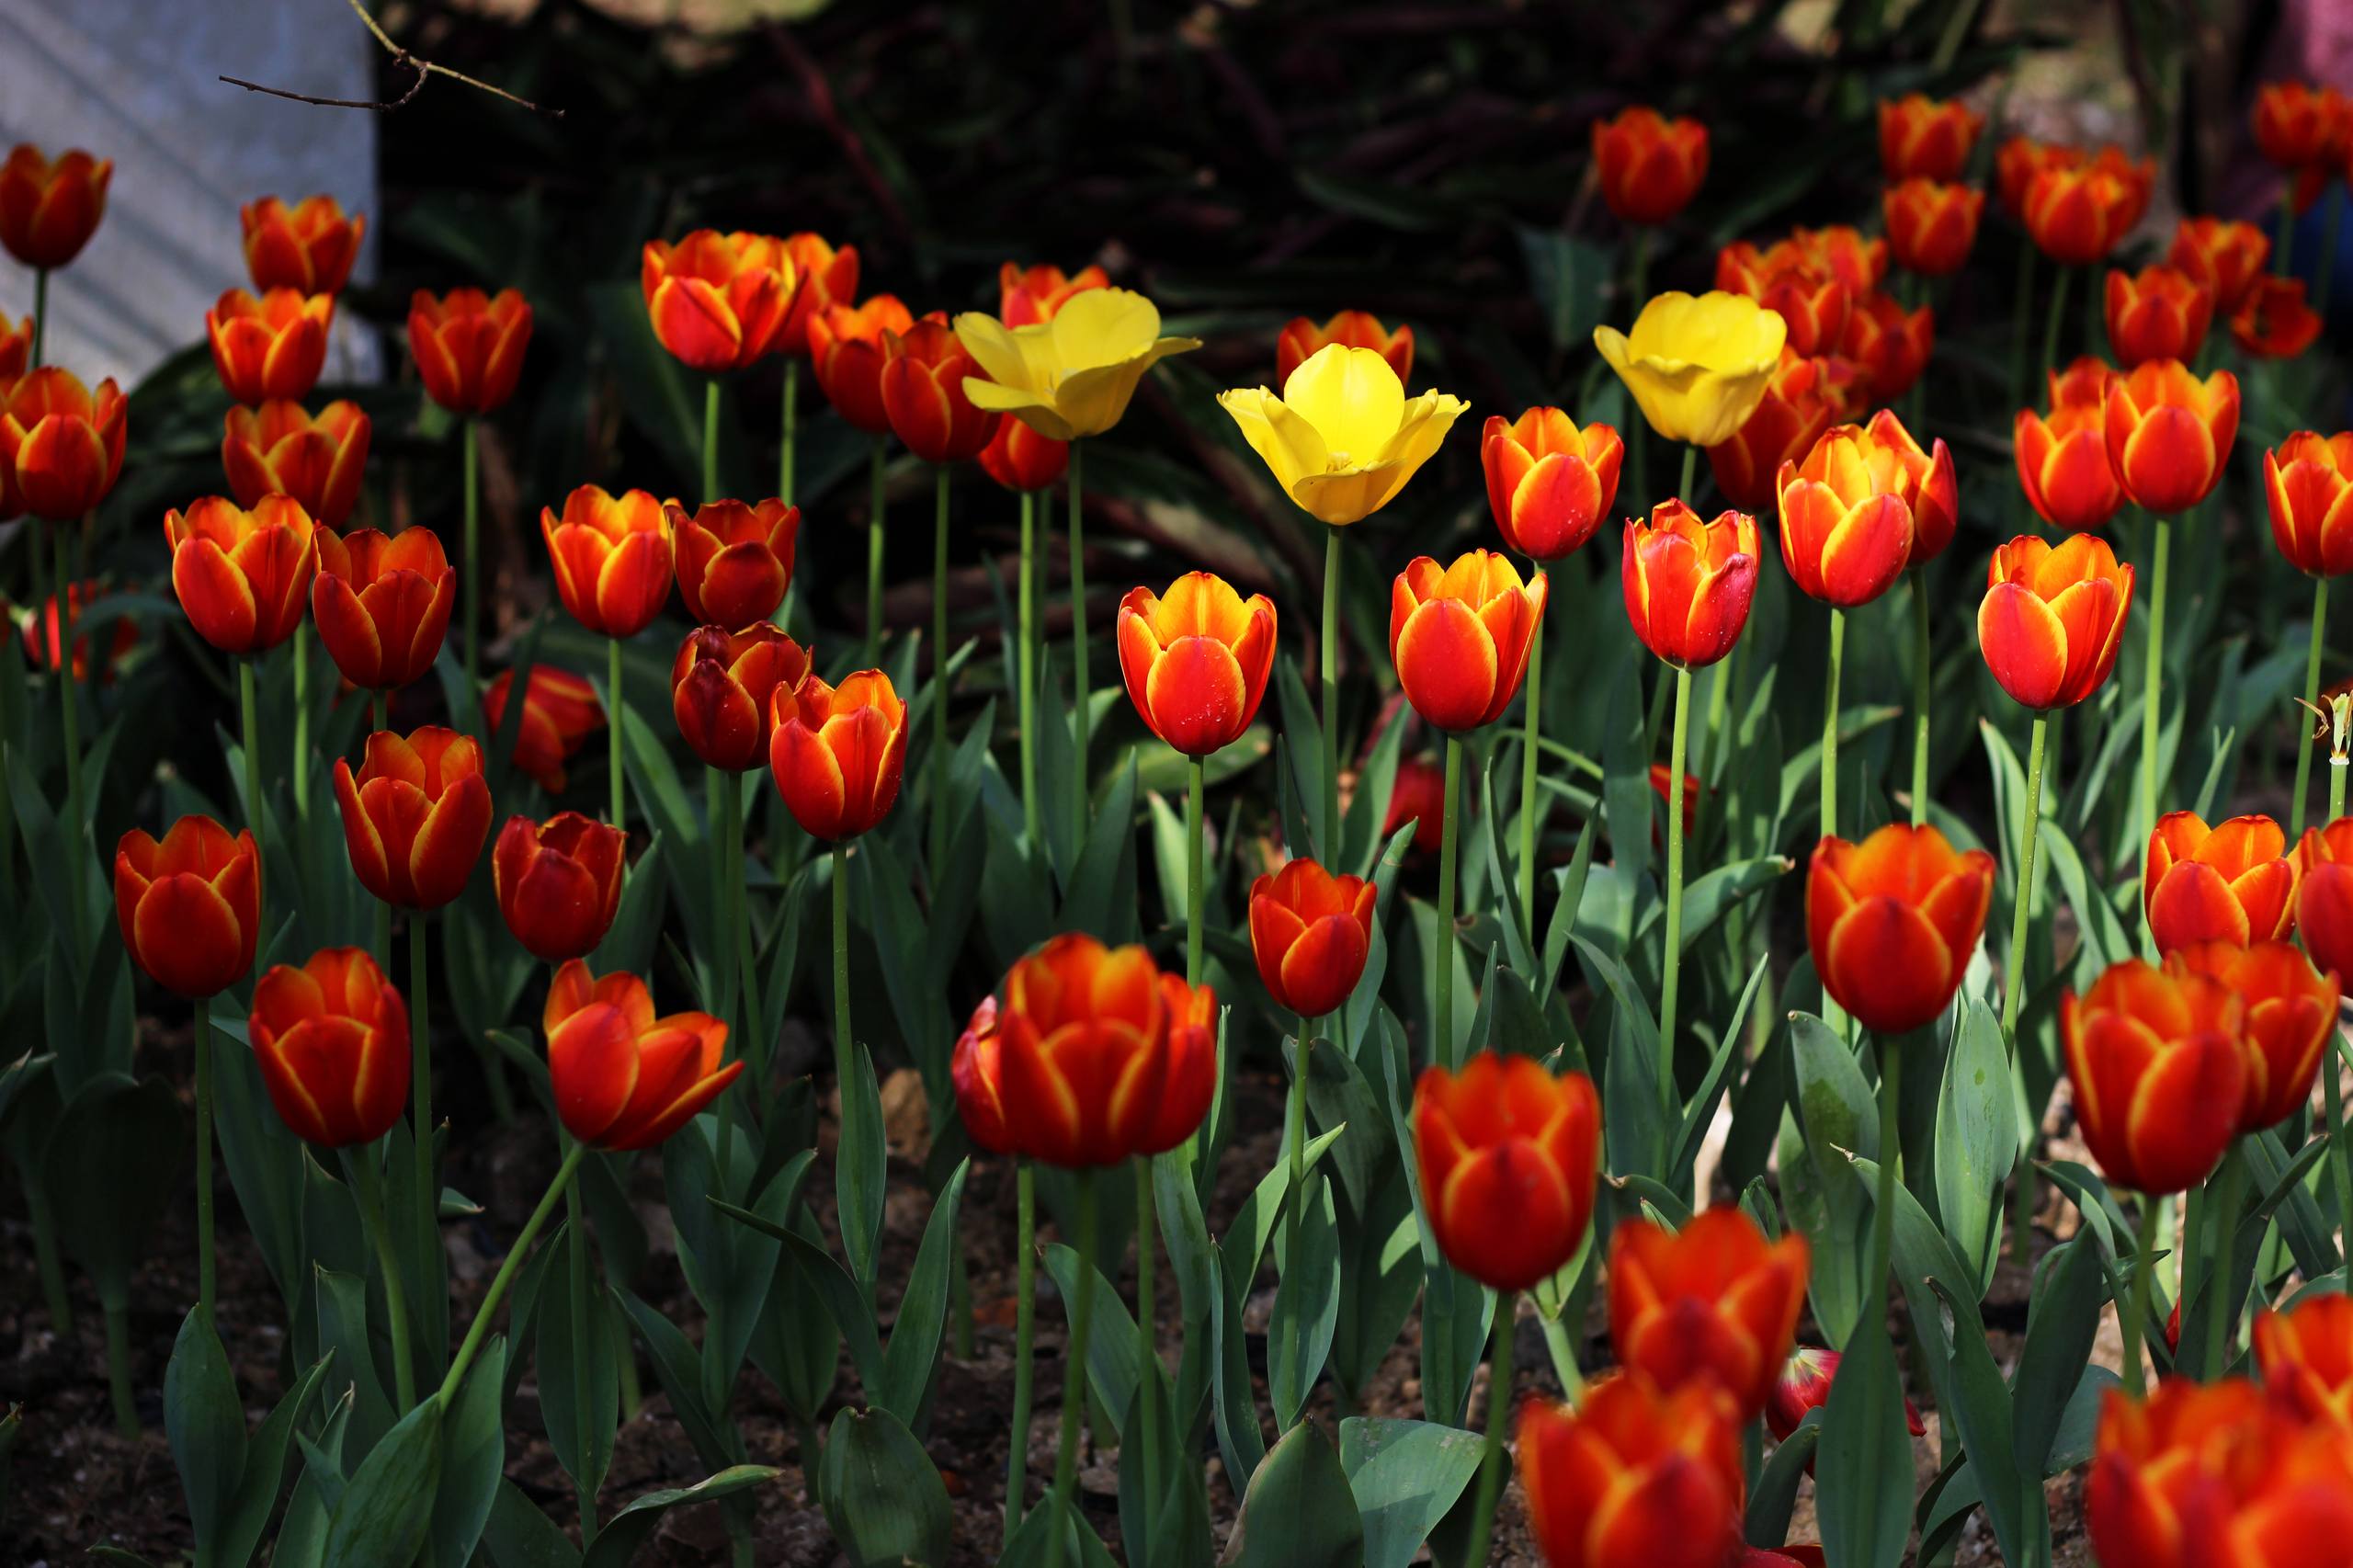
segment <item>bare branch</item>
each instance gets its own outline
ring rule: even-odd
[[[392,100],[357,100],[318,97],[270,86],[223,74],[218,79],[244,89],[321,107],[357,108],[386,112],[403,108],[417,97],[428,76],[438,75],[553,119],[563,119],[563,109],[546,108],[491,84],[417,56],[393,40],[359,0],[347,0],[353,12],[398,64],[416,73],[407,90]]]
[[[417,96],[430,73],[426,64],[403,51],[397,62],[414,69],[415,74],[409,86],[398,98],[390,100],[359,100],[318,97],[271,86],[224,74],[219,76],[218,80],[255,92],[322,107],[341,108],[389,111],[403,108]]]

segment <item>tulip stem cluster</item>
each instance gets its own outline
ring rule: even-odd
[[[1020,553],[1018,594],[1018,633],[1017,671],[1020,688],[1017,696],[1022,799],[1026,841],[1034,854],[1041,846],[1037,776],[1038,741],[1034,713],[1036,687],[1036,574],[1037,494],[1027,490],[1020,493]]]
[[[2316,577],[2306,670],[2304,706],[2312,710],[2319,709],[2320,674],[2327,605],[2329,578]],[[2313,743],[2308,736],[2299,744],[2288,833],[2290,841],[2301,837],[2306,818],[2306,802]]]
[[[381,1274],[393,1366],[396,1409],[404,1415],[416,1403],[411,1333],[403,1277],[386,1216],[381,1173],[378,1163],[382,1151],[379,1143],[346,1151],[346,1165],[362,1221]]]
[[[1434,994],[1432,1022],[1432,1063],[1450,1069],[1455,1066],[1453,1033],[1453,969],[1458,877],[1459,804],[1462,767],[1461,737],[1449,733],[1446,743],[1442,809],[1442,828],[1437,928],[1433,951]]]
[[[1679,665],[1676,670],[1667,818],[1667,881],[1660,1013],[1661,1089],[1671,1122],[1679,1114],[1680,1103],[1675,1074],[1679,975],[1683,925],[1686,767],[1689,723],[1691,672]]]
[[[463,599],[460,612],[464,631],[464,659],[468,691],[480,690],[479,568],[479,463],[480,419],[469,416],[464,422],[462,434],[463,568],[458,585]]]
[[[2137,1401],[2146,1390],[2141,1346],[2153,1300],[2158,1223],[2164,1200],[2156,1195],[2143,1194],[2136,1231],[2135,1268],[2128,1309],[2120,1324],[2124,1384],[2129,1394]]]
[[[1471,1526],[1471,1538],[1462,1560],[1465,1568],[1483,1568],[1488,1560],[1493,1518],[1502,1480],[1502,1451],[1508,1420],[1513,1377],[1513,1333],[1518,1295],[1509,1290],[1495,1292],[1492,1329],[1486,1429]]]
[[[1069,602],[1071,606],[1074,704],[1074,764],[1075,768],[1074,853],[1085,844],[1091,813],[1090,771],[1088,759],[1091,722],[1088,630],[1086,616],[1082,478],[1082,441],[1070,444],[1068,470],[1068,541]]]
[[[1079,1429],[1087,1397],[1087,1346],[1093,1310],[1097,1272],[1093,1256],[1097,1221],[1096,1173],[1089,1167],[1074,1171],[1075,1210],[1074,1245],[1076,1256],[1077,1282],[1064,1360],[1064,1386],[1061,1403],[1061,1425],[1054,1483],[1057,1522],[1048,1560],[1052,1568],[1061,1568],[1064,1535],[1061,1522],[1068,1518],[1074,1501]]]
[[[2217,1196],[2209,1217],[2212,1231],[2212,1245],[2209,1268],[2204,1375],[2209,1379],[2220,1378],[2226,1371],[2230,1321],[2236,1304],[2233,1271],[2234,1244],[2246,1163],[2242,1145],[2235,1140],[2224,1155],[2216,1177]]]
[[[2169,520],[2160,517],[2154,519],[2154,542],[2143,701],[2143,722],[2140,791],[2140,832],[2144,835],[2153,832],[2157,816],[2162,666],[2170,535]]]
[[[1341,528],[1327,526],[1323,592],[1323,609],[1318,664],[1322,694],[1324,789],[1320,834],[1322,854],[1334,865],[1340,861],[1338,798],[1339,746],[1338,743],[1339,706],[1337,658],[1340,588],[1343,555]],[[1531,735],[1536,728],[1534,688],[1531,683],[1529,722]]]
[[[1035,1187],[1033,1164],[1025,1159],[1017,1161],[1017,1248],[1016,1343],[1013,1394],[1006,1493],[1006,1535],[1010,1540],[1024,1514],[1027,1462],[1032,1399],[1035,1293]]]
[[[73,660],[74,635],[70,567],[65,540],[62,533],[57,541],[55,566],[55,595],[51,612],[56,616],[58,637],[54,676],[60,698],[69,818],[67,843],[74,847],[72,875],[67,878],[68,906],[77,942],[84,933],[85,903],[83,846],[86,842],[87,818],[84,802],[83,756],[79,734],[78,696]],[[37,519],[28,525],[37,537],[41,525]]]
[[[436,1396],[446,1409],[460,1389],[517,1270],[558,1203],[568,1192],[589,1146],[586,1142],[574,1142],[535,1210],[528,1219],[492,1280]]]

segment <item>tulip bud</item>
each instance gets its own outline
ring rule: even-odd
[[[2245,1009],[2241,1045],[2246,1069],[2245,1096],[2237,1131],[2251,1134],[2279,1124],[2307,1103],[2329,1041],[2336,1031],[2339,987],[2336,975],[2320,975],[2304,953],[2288,941],[2270,940],[2245,947],[2220,941],[2197,942],[2170,952],[2164,962],[2167,974],[2202,973],[2219,981],[2239,997]]]
[[[776,348],[796,290],[795,267],[781,241],[764,235],[702,229],[676,243],[647,241],[642,251],[641,285],[653,330],[664,347],[688,368],[710,375],[745,369]]]
[[[838,302],[811,315],[807,330],[812,367],[820,388],[836,412],[855,428],[870,435],[889,434],[892,423],[882,397],[881,376],[886,357],[885,334],[908,334],[916,320],[897,296],[875,295],[854,308]],[[925,319],[944,322],[945,314],[935,312]]]
[[[774,692],[790,691],[810,674],[810,654],[774,625],[757,619],[733,634],[714,624],[699,627],[688,635],[673,663],[673,713],[688,749],[710,767],[740,773],[760,766],[768,758],[770,702]]]
[[[1066,301],[1078,293],[1108,287],[1108,277],[1102,266],[1090,264],[1074,274],[1065,274],[1061,267],[1049,264],[1036,264],[1024,267],[1009,261],[1000,264],[1000,318],[1008,328],[1048,323]]]
[[[1812,856],[1805,895],[1809,949],[1825,994],[1866,1028],[1882,1035],[1900,1034],[1933,1022],[1950,1004],[1982,935],[1990,904],[1995,865],[1984,850],[1956,851],[1937,828],[1892,822],[1856,844],[1832,836],[1823,837]]]
[[[1304,315],[1291,319],[1278,336],[1276,381],[1287,383],[1292,372],[1318,351],[1335,344],[1380,353],[1402,383],[1410,381],[1415,341],[1411,325],[1401,323],[1392,333],[1369,312],[1344,309],[1319,324]]]
[[[1205,758],[1238,739],[1256,717],[1271,670],[1276,646],[1276,614],[1272,602],[1261,594],[1244,600],[1232,586],[1212,574],[1196,571],[1176,579],[1165,597],[1139,585],[1122,598],[1117,623],[1117,642],[1125,685],[1138,713],[1155,735],[1187,756]]]
[[[580,958],[563,963],[551,984],[543,1015],[551,1090],[559,1118],[571,1136],[601,1151],[625,1152],[658,1146],[726,1089],[743,1071],[743,1062],[722,1063],[729,1028],[703,1012],[682,1012],[657,1017],[645,981],[622,971],[594,978]]]
[[[1599,1101],[1591,1081],[1574,1071],[1557,1077],[1531,1058],[1481,1051],[1457,1074],[1435,1066],[1425,1070],[1415,1085],[1413,1108],[1414,1142],[1427,1221],[1444,1258],[1471,1278],[1496,1290],[1524,1290],[1566,1266],[1584,1239],[1592,1210],[1599,1142]]]
[[[530,670],[512,754],[514,764],[552,796],[563,794],[567,783],[565,766],[583,747],[587,737],[605,726],[605,714],[591,684],[578,676],[537,664]],[[484,724],[494,736],[502,729],[514,676],[510,669],[487,686],[482,702]]]
[[[1714,1386],[1729,1397],[1744,1422],[1762,1413],[1791,1346],[1807,1292],[1809,1249],[1804,1235],[1794,1231],[1770,1244],[1746,1212],[1736,1206],[1706,1210],[1675,1233],[1639,1217],[1624,1221],[1612,1234],[1608,1278],[1609,1332],[1619,1360],[1669,1391],[1695,1382]]]
[[[1612,212],[1623,222],[1651,226],[1664,223],[1686,207],[1705,179],[1710,145],[1707,128],[1694,119],[1666,119],[1651,108],[1637,105],[1626,108],[1611,119],[1596,119],[1591,127],[1592,157],[1602,194]]]
[[[282,643],[302,620],[320,553],[319,536],[329,532],[315,526],[299,503],[285,495],[267,495],[248,511],[218,495],[199,500],[185,512],[167,512],[164,532],[172,550],[172,578],[176,594],[193,629],[217,650],[233,654],[258,653]]]
[[[501,406],[513,395],[534,323],[531,308],[520,292],[510,288],[492,298],[476,289],[458,289],[438,299],[425,290],[413,293],[407,326],[410,347],[428,397],[453,414],[478,417]]]
[[[1626,610],[1638,639],[1657,657],[1680,668],[1699,668],[1716,663],[1731,652],[1745,624],[1752,603],[1761,547],[1755,518],[1731,510],[1706,523],[1679,499],[1659,503],[1647,521],[1627,521],[1620,568]]]
[[[828,843],[840,843],[866,833],[886,816],[898,797],[904,764],[907,712],[885,673],[870,669],[847,676],[837,688],[811,673],[794,687],[777,687],[770,694],[769,764],[775,787],[802,830]]]
[[[632,489],[617,497],[592,484],[580,485],[566,496],[562,515],[543,506],[540,523],[560,597],[567,611],[588,631],[623,640],[643,630],[659,615],[668,597],[673,577],[673,539],[663,506],[648,492]]]
[[[1507,557],[1481,549],[1467,552],[1447,568],[1427,556],[1415,559],[1393,582],[1389,639],[1392,660],[1407,699],[1427,722],[1452,733],[1467,733],[1495,722],[1510,706],[1524,678],[1535,628],[1544,611],[1549,584],[1540,570],[1524,585]]]
[[[319,568],[310,588],[313,611],[323,642],[344,677],[361,689],[391,690],[421,679],[432,667],[444,641],[454,604],[455,576],[437,536],[428,528],[415,525],[391,539],[373,529],[359,529],[340,540],[324,528],[315,533]]]
[[[250,830],[233,835],[207,816],[181,817],[160,842],[142,829],[124,834],[114,864],[114,889],[119,925],[125,948],[136,963],[161,985],[191,1000],[219,994],[248,974],[256,955],[260,915],[262,876],[257,846]]]
[[[440,726],[424,726],[405,737],[386,730],[369,736],[361,767],[356,775],[347,759],[337,758],[333,779],[354,874],[369,893],[387,903],[412,910],[431,910],[450,903],[464,892],[489,832],[492,801],[478,744],[472,738]]]
[[[2177,811],[2160,817],[2152,833],[2143,868],[2144,911],[2158,951],[2164,954],[2195,942],[2218,939],[2239,945],[2284,938],[2293,929],[2298,874],[2297,861],[2288,858],[2285,834],[2272,818],[2253,814],[2230,819],[2211,828],[2194,811]]]
[[[2128,369],[2152,359],[2195,359],[2205,340],[2214,302],[2208,289],[2169,266],[2153,266],[2135,275],[2114,269],[2108,272],[2104,303],[2107,330],[2118,363]]]
[[[1550,562],[1567,556],[1593,537],[1615,496],[1624,453],[1617,430],[1597,422],[1582,430],[1558,407],[1532,407],[1512,421],[1491,415],[1484,427],[1480,453],[1492,514],[1509,548],[1538,561]]]
[[[346,215],[335,197],[322,194],[306,198],[290,207],[275,195],[244,204],[239,210],[244,252],[254,288],[259,290],[285,288],[305,294],[337,294],[343,290],[358,256],[368,222],[363,214]]]
[[[1922,276],[1943,277],[1960,271],[1972,248],[1984,203],[1984,193],[1968,187],[1915,177],[1885,187],[1881,198],[1889,247],[1896,264]]]
[[[2300,356],[2317,340],[2324,324],[2321,315],[2305,302],[2304,279],[2267,276],[2251,286],[2228,322],[2233,338],[2249,355],[2258,358],[2285,359]]]
[[[495,898],[509,932],[535,957],[551,963],[581,958],[601,943],[614,918],[626,869],[624,832],[575,812],[565,811],[540,824],[522,815],[509,817],[492,853]]]
[[[1108,948],[1089,936],[1059,935],[1015,963],[1005,978],[996,1018],[997,1070],[1006,1126],[1017,1129],[1021,1153],[1063,1169],[1080,1169],[1117,1165],[1154,1145],[1171,1147],[1197,1128],[1214,1089],[1214,1038],[1202,1044],[1198,1004],[1208,993],[1173,993],[1142,947]],[[1185,1015],[1172,1030],[1171,1002]]]
[[[241,288],[225,290],[205,319],[216,369],[233,402],[255,406],[273,399],[301,400],[314,388],[324,366],[328,331],[332,325],[335,302],[333,294],[304,295],[290,289],[266,290],[258,299]]]
[[[66,266],[77,256],[100,223],[113,168],[112,160],[97,160],[85,151],[69,150],[52,163],[36,147],[22,142],[14,147],[0,168],[0,245],[27,267],[50,271]]]
[[[279,494],[297,499],[318,524],[334,530],[347,523],[357,503],[371,435],[371,420],[356,403],[342,399],[330,403],[313,419],[299,403],[276,399],[255,409],[235,405],[225,415],[222,457],[228,485],[240,505],[251,508],[266,494]]]
[[[1375,885],[1353,875],[1333,876],[1313,859],[1294,858],[1275,874],[1258,876],[1251,888],[1248,909],[1251,943],[1259,975],[1277,1005],[1307,1019],[1334,1013],[1346,1004],[1361,978],[1369,954],[1377,892]]]
[[[1549,1568],[1723,1568],[1738,1552],[1745,1485],[1735,1417],[1721,1392],[1699,1383],[1664,1392],[1639,1372],[1627,1372],[1591,1383],[1576,1409],[1531,1398],[1518,1415],[1517,1465],[1528,1497],[1531,1531]]]
[[[2245,1102],[2245,1062],[2239,1040],[2244,1022],[2243,1004],[2225,985],[2201,973],[2164,971],[2135,958],[2110,966],[2079,999],[2071,989],[2062,995],[2060,1034],[2083,1137],[2109,1185],[2153,1195],[2184,1191],[2206,1179],[2235,1134]]]
[[[1985,117],[1960,101],[1938,101],[1915,92],[1896,99],[1882,100],[1877,105],[1879,144],[1883,177],[1892,183],[1912,180],[1951,181],[1961,176]]]
[[[256,984],[247,1034],[256,1064],[280,1120],[301,1140],[334,1150],[372,1142],[398,1123],[406,1102],[412,1058],[408,1011],[403,999],[365,949],[323,949],[302,966],[275,965]]]
[[[51,522],[76,521],[94,510],[112,489],[121,467],[126,437],[127,402],[111,378],[88,390],[68,370],[42,366],[7,386],[0,402],[0,516],[25,512]]]
[[[780,607],[791,583],[801,510],[773,497],[752,506],[736,500],[713,500],[691,513],[676,501],[665,503],[664,512],[675,543],[675,568],[680,597],[696,619],[731,629],[766,620]]]
[[[2015,700],[2039,712],[2076,705],[2095,693],[2109,676],[2119,653],[2135,579],[2131,566],[2119,563],[2109,545],[2094,534],[2075,534],[2055,549],[2038,536],[2023,535],[1996,549],[1989,565],[1987,592],[1978,609],[1977,624],[1981,651],[1997,684]]]

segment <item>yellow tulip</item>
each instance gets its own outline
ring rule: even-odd
[[[1631,392],[1654,430],[1666,438],[1709,448],[1729,439],[1756,409],[1777,368],[1787,334],[1782,317],[1745,297],[1716,290],[1698,297],[1674,290],[1654,298],[1643,308],[1630,336],[1605,325],[1594,329],[1595,346]]]
[[[980,409],[1011,414],[1047,438],[1067,441],[1101,433],[1119,423],[1143,373],[1163,358],[1199,347],[1199,338],[1159,336],[1160,314],[1149,299],[1130,290],[1106,289],[1085,290],[1065,301],[1051,321],[1012,329],[986,312],[963,312],[954,322],[957,336],[985,374],[964,379],[963,394]]]
[[[1432,389],[1408,401],[1396,373],[1379,351],[1332,345],[1319,350],[1292,371],[1279,398],[1263,387],[1222,392],[1218,399],[1291,500],[1319,520],[1333,526],[1355,523],[1385,505],[1437,450],[1454,421],[1470,406],[1461,400]]]

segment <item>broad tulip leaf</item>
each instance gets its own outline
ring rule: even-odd
[[[1364,1558],[1365,1528],[1340,1456],[1317,1423],[1304,1420],[1290,1429],[1251,1476],[1223,1562],[1236,1568],[1355,1568]]]
[[[1340,1423],[1340,1459],[1360,1518],[1364,1542],[1363,1568],[1407,1568],[1422,1545],[1460,1498],[1477,1472],[1483,1444],[1479,1434],[1427,1421],[1351,1417]]]
[[[438,1400],[427,1399],[402,1419],[365,1459],[332,1513],[321,1568],[407,1568],[426,1543],[432,1518],[432,1501],[440,1472],[443,1407]]]
[[[246,1433],[244,1408],[217,1331],[199,1308],[191,1309],[182,1322],[165,1373],[164,1392],[165,1426],[188,1509],[195,1540],[208,1557],[215,1553],[229,1520],[246,1459]]]
[[[2081,1233],[2046,1260],[2025,1343],[2012,1383],[2012,1451],[2019,1473],[2039,1485],[2053,1447],[2062,1416],[2087,1365],[2108,1294],[2096,1240]]]
[[[954,1521],[946,1488],[936,1468],[906,1427],[887,1410],[843,1408],[835,1417],[818,1469],[818,1494],[835,1538],[857,1568],[910,1563],[937,1568],[947,1561]]]
[[[949,1302],[949,1275],[957,1244],[956,1221],[970,1162],[961,1162],[934,1203],[882,1358],[883,1387],[875,1402],[913,1427],[926,1402],[937,1368]]]
[[[1882,1313],[1873,1308],[1849,1336],[1824,1411],[1817,1477],[1819,1517],[1828,1568],[1892,1568],[1900,1562],[1912,1523],[1914,1467],[1900,1375]]]
[[[1268,1330],[1267,1377],[1270,1402],[1278,1427],[1288,1429],[1297,1421],[1329,1356],[1337,1317],[1341,1282],[1335,1205],[1329,1178],[1320,1175],[1310,1179],[1302,1200],[1290,1207],[1297,1231],[1288,1238],[1292,1250],[1284,1257]]]
[[[1990,1288],[2002,1238],[2004,1187],[2018,1155],[2018,1137],[2007,1055],[1996,1019],[1984,1003],[1972,1001],[1965,1006],[1939,1088],[1933,1161],[1937,1208],[1955,1249],[1970,1266],[1979,1293]]]
[[[432,1504],[431,1540],[434,1562],[462,1563],[470,1559],[492,1513],[504,1474],[506,1454],[503,1396],[508,1345],[506,1335],[494,1335],[484,1343],[444,1422],[440,1481]]]

